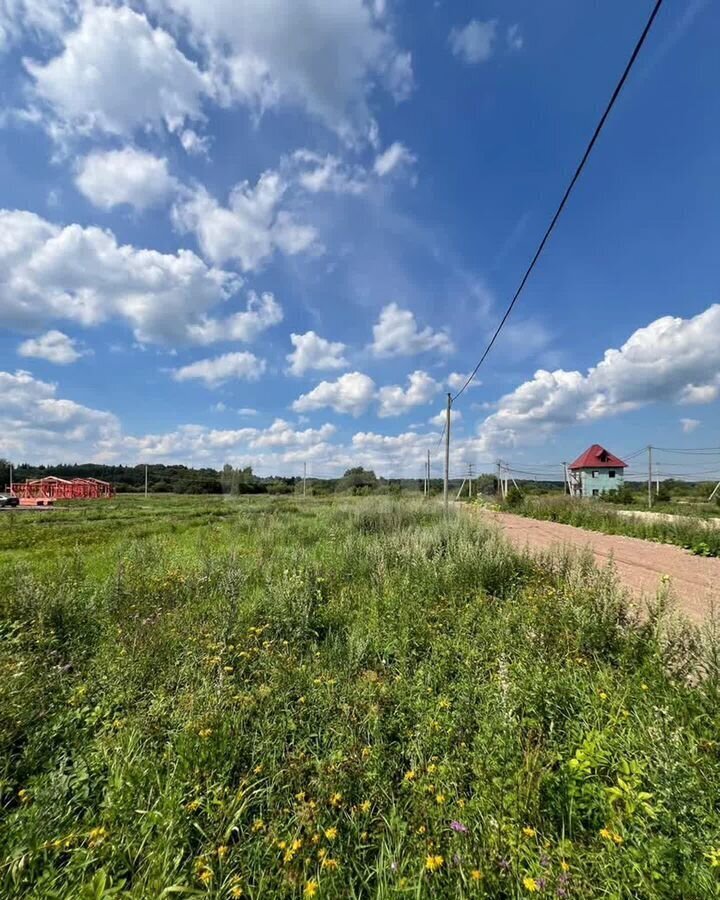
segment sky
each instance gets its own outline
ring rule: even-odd
[[[508,0],[144,0],[128,5],[82,0],[0,0],[0,455],[19,463],[98,462],[252,466],[257,473],[332,475],[359,464],[386,475],[421,477],[428,449],[435,476],[442,471],[441,431],[447,392],[455,392],[477,361],[518,285],[650,12],[651,3]],[[705,0],[665,4],[576,189],[507,326],[475,381],[453,406],[451,471],[491,471],[498,457],[529,471],[555,471],[596,441],[622,456],[650,444],[674,448],[717,446],[720,385],[719,213],[720,185],[720,7]]]

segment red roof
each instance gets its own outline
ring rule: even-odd
[[[589,468],[624,468],[628,465],[618,457],[614,455],[598,444],[593,444],[579,457],[569,466],[570,470]]]

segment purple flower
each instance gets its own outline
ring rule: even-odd
[[[456,820],[450,822],[450,827],[457,833],[464,834],[468,832],[468,828],[462,823]]]
[[[543,877],[541,877],[537,879],[537,885],[540,890],[544,890],[546,886],[546,879]]]
[[[548,857],[546,855],[542,855],[540,859],[540,865],[545,868],[546,868],[550,865],[550,861]]]
[[[558,897],[563,898],[567,897],[568,893],[566,889],[562,887],[558,887],[556,893]]]
[[[508,871],[510,868],[510,863],[507,859],[501,858],[498,862],[499,868],[503,871]]]

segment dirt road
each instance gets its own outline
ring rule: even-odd
[[[713,599],[720,614],[720,559],[695,556],[676,546],[649,542],[636,538],[598,533],[563,524],[536,520],[506,513],[482,511],[483,517],[496,522],[513,545],[519,548],[544,551],[558,547],[591,548],[598,565],[603,566],[612,560],[621,581],[638,601],[655,596],[664,576],[670,576],[670,588],[676,600],[677,608],[693,622],[700,623],[708,616]]]

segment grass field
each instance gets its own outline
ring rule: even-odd
[[[46,898],[283,897],[711,898],[720,895],[720,640],[663,625],[660,613],[640,623],[631,616],[608,573],[597,573],[587,560],[532,560],[513,553],[487,527],[463,515],[444,522],[436,505],[359,499],[309,501],[254,499],[136,497],[39,513],[0,516],[0,897]]]
[[[594,499],[582,500],[559,496],[527,496],[519,502],[512,505],[510,511],[527,517],[563,523],[608,534],[619,534],[683,547],[698,555],[714,557],[720,556],[720,531],[704,512],[692,512],[692,506],[678,512],[678,505],[665,504],[656,506],[657,513],[666,513],[683,517],[672,520],[665,519],[660,514],[655,521],[647,517],[619,515],[618,508]],[[642,512],[643,508],[625,507],[625,511]]]

